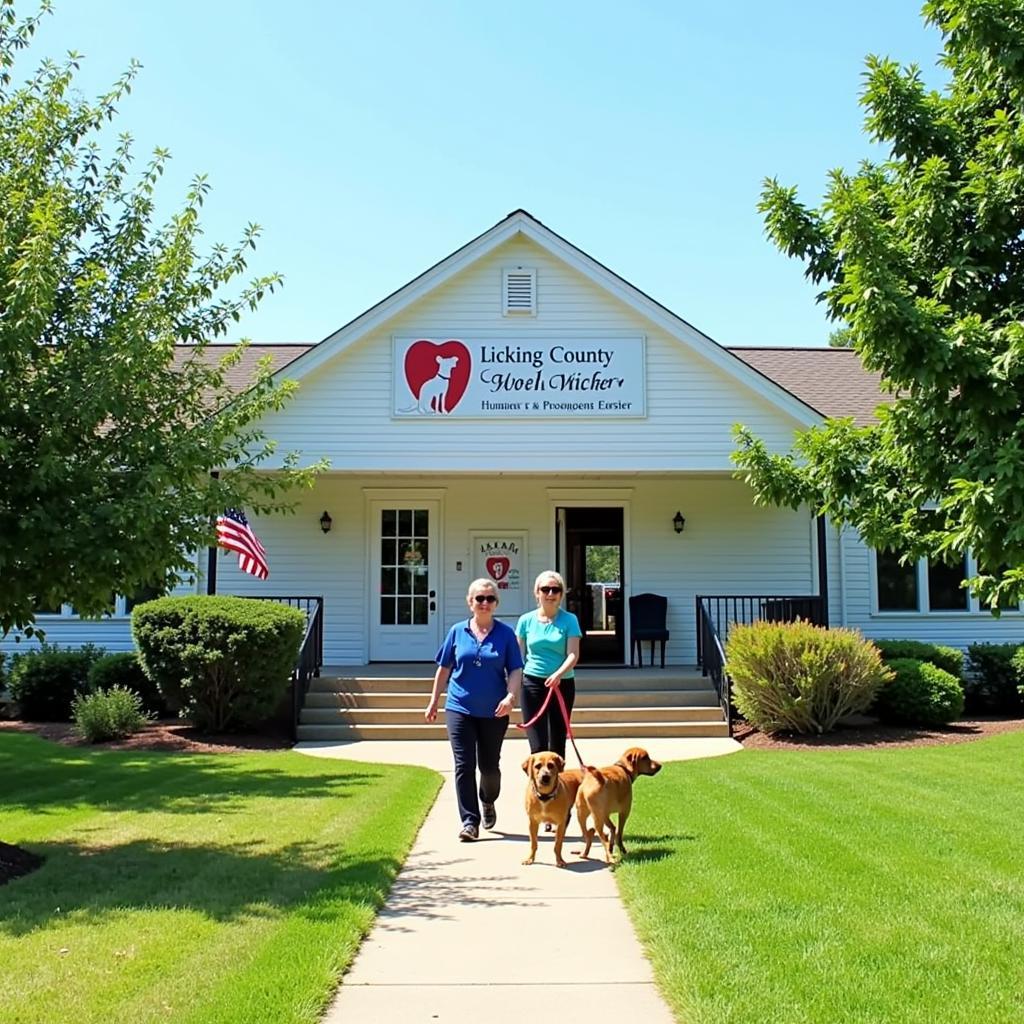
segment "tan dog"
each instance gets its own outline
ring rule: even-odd
[[[562,856],[562,848],[568,822],[580,785],[580,772],[563,772],[564,759],[552,751],[534,753],[523,762],[522,767],[529,779],[525,797],[525,805],[529,820],[530,852],[523,865],[534,864],[538,846],[538,836],[541,822],[551,822],[556,828],[554,847],[555,859],[558,867],[565,867],[566,863]]]
[[[655,776],[661,769],[661,764],[652,760],[647,751],[639,747],[628,748],[614,766],[600,769],[588,768],[579,785],[575,806],[580,827],[585,840],[585,848],[578,853],[584,858],[588,857],[596,830],[605,849],[606,862],[611,863],[615,844],[623,856],[626,852],[623,842],[624,828],[631,810],[633,781],[640,775]],[[617,829],[610,818],[613,813],[618,815]],[[588,820],[592,816],[595,828],[588,828]]]

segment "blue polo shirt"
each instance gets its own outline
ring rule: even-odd
[[[497,704],[507,696],[507,674],[523,667],[523,659],[514,630],[504,622],[495,619],[490,632],[481,645],[472,633],[468,619],[454,625],[449,631],[435,658],[436,664],[453,669],[448,681],[445,709],[476,717],[492,718]]]
[[[535,610],[521,616],[517,623],[516,634],[525,641],[526,651],[525,674],[544,679],[556,671],[566,658],[569,638],[582,636],[582,631],[577,618],[574,614],[560,608],[551,622],[545,624],[539,620],[539,611]],[[574,679],[574,672],[571,668],[562,678]]]

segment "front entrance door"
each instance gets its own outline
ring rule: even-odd
[[[415,500],[407,502],[373,502],[371,514],[374,527],[371,544],[370,659],[374,661],[431,661],[435,657],[439,643],[439,596],[440,566],[438,536],[439,507],[437,501]]]
[[[557,509],[559,538],[558,551],[558,568],[566,580],[565,608],[577,615],[584,635],[581,644],[580,665],[624,664],[623,570],[624,516],[623,507],[566,507]]]

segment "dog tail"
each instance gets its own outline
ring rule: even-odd
[[[598,786],[604,786],[606,779],[602,772],[597,768],[593,766],[584,766],[584,774],[588,774],[593,777]]]

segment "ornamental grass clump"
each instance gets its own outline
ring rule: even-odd
[[[91,667],[88,678],[89,690],[94,691],[109,690],[116,686],[130,690],[139,695],[145,710],[157,716],[166,712],[166,706],[155,684],[145,675],[136,652],[118,652],[105,655],[97,660]]]
[[[151,718],[144,710],[142,698],[127,687],[115,686],[109,689],[77,696],[72,705],[72,714],[77,732],[89,742],[94,743],[127,737],[138,731]]]
[[[733,702],[747,720],[763,732],[825,733],[831,730],[844,715],[865,711],[873,702],[880,687],[891,677],[876,648],[853,629],[825,629],[806,622],[772,623],[762,621],[749,625],[733,625],[726,646],[727,669],[733,681]]]

